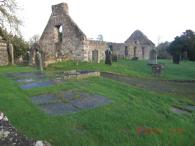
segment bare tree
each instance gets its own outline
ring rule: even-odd
[[[98,41],[103,41],[103,35],[101,34],[99,34],[97,38]]]
[[[19,29],[19,25],[21,25],[21,22],[16,15],[16,11],[18,8],[17,4],[15,0],[0,0],[0,26],[3,28],[7,28],[14,32],[18,33],[20,32]]]
[[[35,43],[38,43],[40,38],[40,35],[38,34],[36,34],[32,36],[29,41],[29,45],[31,46]]]

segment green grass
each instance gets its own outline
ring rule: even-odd
[[[179,104],[182,100],[182,105],[191,102],[183,98],[178,98],[173,96],[151,92],[111,80],[103,78],[93,78],[77,81],[68,81],[54,86],[43,88],[39,88],[28,90],[23,90],[19,88],[17,83],[5,77],[4,74],[0,74],[0,111],[5,112],[12,124],[21,132],[32,138],[46,140],[55,146],[107,146],[149,146],[153,145],[158,146],[166,145],[173,146],[195,146],[195,128],[194,124],[195,120],[195,112],[190,115],[177,115],[169,111],[171,105]],[[81,111],[77,113],[60,116],[50,116],[43,112],[35,105],[31,101],[30,97],[33,96],[48,93],[52,93],[57,94],[62,91],[66,91],[67,90],[76,90],[88,92],[105,96],[112,100],[112,104],[94,109]],[[81,69],[96,69],[103,71],[110,71],[133,76],[150,77],[150,71],[144,61],[133,62],[129,61],[121,61],[112,65],[111,67],[103,64],[91,64],[83,63],[78,67]],[[50,66],[47,70],[65,70],[74,69],[73,62],[68,62],[66,63],[60,63]],[[33,68],[23,68],[15,66],[15,67],[0,67],[0,73],[27,71],[33,71]],[[194,79],[194,75],[188,76],[190,73],[186,72],[182,72],[188,75],[183,75],[177,74],[177,78]],[[190,62],[181,63],[182,66],[186,66],[186,70],[191,71],[195,71],[190,67],[194,64]],[[165,74],[165,78],[172,78],[176,71],[174,69],[166,72]],[[179,69],[180,67],[172,64],[167,65],[170,61],[162,61],[166,64],[166,68],[173,67]],[[146,133],[142,135],[140,135],[137,130],[141,127],[145,127]]]
[[[194,80],[195,78],[195,62],[187,61],[182,62],[178,65],[179,64],[173,64],[172,61],[164,60],[160,60],[159,63],[165,64],[165,69],[163,74],[163,78],[167,79],[182,80]]]
[[[16,65],[13,66],[9,65],[7,66],[0,66],[0,73],[16,72],[25,72],[38,71],[37,69],[30,67],[28,67]]]
[[[147,65],[147,61],[141,60],[137,61],[125,60],[121,60],[118,62],[113,62],[113,66],[105,65],[103,61],[99,64],[83,62],[79,62],[78,69],[83,70],[88,70],[105,71],[117,73],[134,77],[147,78],[154,78],[152,74],[151,73],[151,66]],[[165,65],[165,69],[163,70],[162,75],[158,78],[162,79],[175,80],[190,80],[195,79],[195,62],[191,62],[187,61],[185,62],[181,62],[181,64],[177,65],[178,64],[173,64],[171,60],[159,60],[159,64],[160,63]],[[47,71],[52,71],[67,70],[76,69],[76,65],[73,61],[69,61],[67,62],[62,62],[55,64],[50,65],[47,69]]]

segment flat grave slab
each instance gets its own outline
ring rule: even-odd
[[[92,95],[90,97],[86,97],[78,99],[76,99],[70,102],[72,103],[72,104],[80,109],[86,109],[93,108],[105,105],[111,103],[109,102],[111,101],[106,98],[102,96]]]
[[[195,105],[188,105],[183,108],[190,110],[191,111],[195,111]]]
[[[46,75],[40,72],[17,72],[15,73],[8,73],[7,74],[6,73],[7,77],[15,79],[32,78],[32,77],[35,78],[43,77]]]
[[[171,110],[173,113],[180,114],[180,115],[183,114],[189,115],[191,113],[187,111],[186,110],[175,107],[171,107]]]
[[[57,95],[59,96],[65,100],[65,101],[69,101],[70,102],[75,100],[82,99],[86,97],[89,97],[89,94],[82,92],[75,91],[73,90],[69,90],[71,91],[61,92]]]
[[[57,97],[55,95],[51,94],[45,94],[47,95],[35,96],[31,98],[33,103],[38,104],[38,105],[41,104],[54,103],[57,99]]]
[[[60,83],[64,82],[65,79],[75,79],[73,78],[83,79],[89,77],[95,76],[99,76],[100,74],[99,72],[89,71],[82,71],[76,72],[76,70],[72,70],[74,71],[70,71],[60,72],[62,73],[56,72],[50,73],[50,77],[48,73],[47,75],[41,72],[23,72],[7,73],[6,75],[7,77],[12,79],[21,84],[19,85],[21,89],[29,89],[39,87],[45,87]]]
[[[51,103],[53,104],[47,104],[41,105],[41,107],[43,110],[44,111],[49,114],[52,115],[60,115],[74,112],[78,112],[80,110],[78,109],[71,104],[55,103]]]
[[[78,112],[84,109],[90,109],[98,107],[111,103],[111,99],[110,101],[108,98],[98,95],[91,94],[82,92],[74,91],[69,91],[65,92],[61,92],[57,94],[48,94],[37,96],[32,97],[32,102],[39,106],[43,111],[51,115],[58,115],[76,112]]]
[[[22,85],[20,85],[20,88],[25,89],[29,89],[37,87],[45,87],[50,86],[55,84],[55,82],[51,80],[48,81],[34,82]]]
[[[16,80],[16,82],[23,83],[27,83],[32,82],[37,80],[30,78],[28,79],[20,79]]]
[[[6,74],[7,77],[12,79],[21,84],[19,85],[21,89],[29,89],[39,87],[45,87],[53,85],[59,83],[63,82],[62,81],[52,80],[48,80],[48,75],[47,77],[44,73],[38,72],[22,72],[18,73],[19,72],[15,73],[10,73]]]
[[[7,77],[12,79],[16,81],[16,82],[23,83],[34,82],[32,81],[42,80],[46,79],[46,75],[44,73],[36,72],[22,72],[18,73],[18,72],[16,73],[7,73],[6,75]]]

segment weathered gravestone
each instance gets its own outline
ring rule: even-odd
[[[113,62],[117,62],[118,60],[118,55],[116,54],[112,54],[112,60]]]
[[[3,38],[0,36],[0,66],[7,65],[8,65],[9,61],[8,58],[7,45],[5,41],[1,39]]]
[[[150,51],[148,63],[150,65],[157,64],[157,53],[156,49],[153,49]]]
[[[30,53],[29,58],[30,56],[29,61],[29,65],[34,65],[39,66],[39,63],[37,53],[38,51],[41,55],[42,58],[43,56],[42,55],[42,51],[39,44],[38,43],[34,43],[30,49],[29,55]]]
[[[105,59],[105,64],[112,65],[112,53],[110,49],[110,48],[106,50],[105,53],[106,58]]]
[[[40,52],[38,50],[36,53],[37,63],[36,61],[37,66],[40,70],[42,73],[43,69],[43,65],[42,56]]]
[[[28,50],[26,54],[26,62],[29,66],[30,64],[30,51]]]
[[[163,65],[159,64],[153,64],[152,67],[152,71],[153,75],[158,76],[161,74],[163,67]]]
[[[8,47],[10,58],[10,62],[13,66],[14,62],[14,49],[12,44],[10,42],[8,46]]]

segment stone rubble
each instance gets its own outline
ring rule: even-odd
[[[4,114],[3,112],[0,112],[0,146],[51,146],[48,142],[44,141],[38,141],[28,138],[22,134],[17,131],[10,123],[8,119]]]

